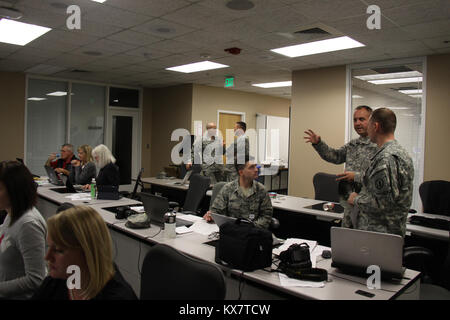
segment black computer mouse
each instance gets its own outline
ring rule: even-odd
[[[331,251],[329,250],[323,250],[321,256],[326,259],[332,258],[331,257]]]

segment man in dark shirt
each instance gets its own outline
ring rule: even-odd
[[[45,165],[54,168],[56,173],[62,173],[68,176],[69,176],[72,165],[71,166],[71,161],[73,160],[77,160],[73,152],[73,145],[69,144],[66,144],[62,145],[61,150],[60,149],[61,154],[59,159],[57,159],[56,153],[51,153]]]

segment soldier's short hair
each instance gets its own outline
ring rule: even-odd
[[[236,123],[245,133],[246,129],[246,123],[241,121],[236,122]]]
[[[356,110],[360,110],[365,109],[370,115],[373,112],[372,108],[366,105],[360,105],[361,106],[357,106],[355,109],[356,112]]]
[[[374,110],[371,115],[370,121],[377,122],[380,124],[381,130],[384,134],[390,133],[394,133],[396,128],[396,124],[397,122],[395,113],[391,110],[387,108],[381,108]]]

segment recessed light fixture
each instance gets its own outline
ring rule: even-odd
[[[54,92],[46,94],[46,95],[51,96],[66,96],[67,94],[67,92],[57,91],[55,92]]]
[[[230,67],[227,65],[225,65],[209,61],[201,61],[203,62],[198,62],[184,65],[167,68],[165,69],[167,70],[185,73],[190,73],[208,70],[223,68]]]
[[[416,71],[410,71],[408,72],[396,72],[392,73],[374,74],[370,75],[354,76],[355,78],[366,81],[373,80],[389,79],[404,78],[417,77],[421,77],[423,73]]]
[[[363,96],[357,95],[352,95],[353,100],[354,99],[356,99],[365,98]]]
[[[336,51],[353,48],[366,46],[365,45],[347,36],[330,39],[311,42],[297,45],[279,48],[270,50],[274,52],[290,57],[295,57],[304,56],[322,53]]]
[[[287,87],[292,86],[292,81],[284,81],[280,82],[262,83],[256,84],[252,84],[252,86],[254,86],[264,88],[270,88],[283,87]]]
[[[25,45],[46,33],[52,29],[50,28],[24,23],[6,19],[0,19],[0,42],[24,46]]]
[[[413,77],[411,78],[405,78],[389,79],[371,80],[367,81],[374,84],[386,84],[403,83],[418,82],[422,82],[424,78],[420,77]]]
[[[410,97],[417,98],[422,98],[422,94],[412,94],[414,95],[409,95]]]
[[[404,94],[410,95],[411,94],[422,94],[422,89],[416,89],[412,90],[400,90],[398,91]]]
[[[103,3],[108,0],[90,0],[92,1],[100,3]]]
[[[408,110],[412,108],[407,107],[391,107],[388,109],[395,110]]]
[[[38,101],[47,100],[47,98],[32,97],[31,97],[26,100],[34,101]]]

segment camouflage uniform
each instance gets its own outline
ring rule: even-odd
[[[321,141],[313,146],[323,160],[336,164],[340,164],[345,162],[345,170],[355,172],[354,182],[352,187],[353,191],[357,191],[361,190],[362,184],[362,176],[366,169],[369,165],[370,159],[377,149],[377,145],[371,142],[368,137],[361,137],[352,140],[340,148],[336,149],[330,148],[325,142]],[[346,227],[348,228],[352,227],[352,223],[350,215],[353,208],[347,203],[347,199],[341,196],[340,202],[344,209],[344,213],[342,221],[342,227]]]
[[[405,236],[407,215],[411,205],[412,199],[414,171],[413,163],[411,158],[407,152],[395,139],[384,144],[372,158],[369,168],[366,171],[363,180],[363,188],[354,201],[354,205],[359,212],[356,221],[357,229],[380,232],[390,233]]]
[[[234,163],[234,158],[239,154],[238,161],[241,159],[245,161],[245,155],[249,155],[249,139],[247,135],[242,135],[236,139],[236,141],[231,144],[225,151],[227,164],[224,165],[223,173],[224,175],[224,181],[230,182],[235,180],[239,177]],[[243,155],[239,155],[243,151],[246,153]],[[244,142],[246,144],[243,146]]]
[[[215,184],[215,183],[220,181],[224,181],[223,174],[223,164],[214,162],[211,164],[207,164],[207,158],[210,154],[214,159],[215,153],[215,147],[219,146],[219,147],[222,152],[223,147],[220,139],[213,139],[211,138],[207,139],[203,137],[200,141],[200,139],[194,142],[191,151],[191,158],[194,163],[196,163],[198,159],[202,159],[202,166],[201,174],[210,178],[211,180],[211,184]],[[197,151],[195,146],[200,143],[201,141],[201,155],[197,154],[197,160],[195,157]],[[204,151],[208,146],[207,152]],[[210,152],[210,147],[212,149]],[[222,162],[222,159],[219,160]]]
[[[268,228],[271,221],[273,211],[271,201],[266,190],[262,184],[256,181],[253,181],[253,185],[248,191],[247,197],[243,192],[239,184],[239,179],[236,180],[228,183],[222,188],[212,204],[211,211],[219,214],[239,218],[239,217],[248,219],[254,222],[258,226],[264,228]]]

